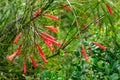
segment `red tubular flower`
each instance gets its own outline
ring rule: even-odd
[[[24,62],[24,66],[23,71],[25,75],[27,71],[26,68],[26,62]]]
[[[20,32],[16,37],[14,41],[14,44],[16,44],[21,37],[22,36],[22,32]]]
[[[15,58],[18,51],[15,52],[9,56],[7,57],[9,61],[13,61],[14,57]]]
[[[61,43],[59,42],[57,42],[51,39],[47,38],[47,40],[59,47],[61,46]]]
[[[86,60],[90,59],[89,58],[87,54],[86,55],[86,51],[83,45],[82,46],[82,51],[81,51],[83,54]]]
[[[46,40],[47,37],[41,34],[40,33],[40,37],[44,40]]]
[[[60,42],[56,42],[55,40],[48,38],[47,38],[42,35],[39,36],[45,41],[47,41],[45,40],[49,41],[50,44],[54,44],[59,47],[61,46],[61,43]]]
[[[48,60],[46,59],[44,55],[40,54],[41,57],[45,63],[48,63]]]
[[[41,11],[41,9],[40,9],[38,10],[37,10],[33,17],[35,18],[39,16]]]
[[[70,12],[73,10],[69,7],[71,6],[66,6],[65,9]]]
[[[37,47],[40,53],[40,54],[44,56],[44,54],[41,47],[40,46],[40,45],[35,43],[35,44]]]
[[[93,42],[93,44],[97,46],[103,50],[105,51],[106,49],[107,48],[102,45],[96,42]]]
[[[52,46],[52,44],[48,41],[46,40],[45,42],[46,44],[53,53],[55,50]]]
[[[61,6],[62,6],[68,11],[72,11],[72,8],[71,10],[70,6],[65,5],[67,4],[62,3]]]
[[[47,61],[43,52],[40,46],[40,45],[35,43],[35,44],[37,47],[40,53],[41,58],[42,58],[45,63],[48,63],[48,61]]]
[[[48,38],[53,39],[51,40],[55,40],[57,39],[48,34],[43,32],[40,33],[40,34],[45,37]]]
[[[112,9],[111,8],[107,3],[106,6],[108,10],[110,15],[114,14],[113,13]]]
[[[48,40],[47,40],[46,36],[42,35],[40,35],[40,36],[44,41],[51,51],[54,52],[56,50],[52,47],[52,43]],[[51,38],[52,37],[48,38],[49,39],[51,39]],[[52,39],[52,40],[53,40],[54,39]]]
[[[38,68],[37,67],[36,63],[33,57],[31,55],[30,58],[32,62],[34,68]]]
[[[19,55],[20,54],[20,50],[22,46],[23,45],[19,45],[18,50],[17,48],[17,53],[15,54]]]
[[[43,14],[43,16],[45,16],[53,20],[57,21],[58,20],[58,16],[54,16],[49,14]]]
[[[46,28],[53,32],[57,33],[58,31],[58,29],[52,26],[45,26],[45,28]]]

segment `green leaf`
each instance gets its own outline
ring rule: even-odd
[[[110,73],[110,68],[106,63],[105,65],[105,72],[108,76]]]
[[[80,55],[79,51],[74,51],[74,53],[78,58]]]
[[[103,68],[102,63],[103,65],[103,61],[101,59],[100,62],[99,60],[97,64],[99,68]]]
[[[117,73],[115,73],[111,75],[109,79],[110,80],[118,80],[119,78]]]

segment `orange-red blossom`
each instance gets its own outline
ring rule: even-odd
[[[89,58],[87,54],[86,55],[86,51],[83,44],[82,46],[82,51],[81,51],[83,54],[86,60],[90,59]]]
[[[106,49],[107,48],[102,45],[96,42],[93,42],[93,44],[97,46],[103,50],[105,51]]]
[[[43,14],[43,16],[45,16],[53,20],[57,21],[58,20],[58,16],[54,16],[49,14]]]
[[[16,37],[14,40],[14,44],[16,44],[21,37],[22,36],[22,32],[20,32]]]
[[[33,57],[31,55],[30,58],[32,62],[34,68],[38,68],[37,67],[36,63]]]
[[[16,50],[18,51],[16,51],[12,54],[7,57],[9,61],[13,61],[13,60],[16,56],[20,54],[20,50],[22,46],[23,45],[19,45],[18,49]]]
[[[48,63],[48,60],[46,59],[41,47],[40,46],[40,45],[35,43],[35,44],[38,49],[40,53],[41,58],[42,58],[45,63]]]
[[[46,26],[44,27],[55,33],[58,33],[58,28],[56,28],[52,26]]]
[[[107,3],[106,6],[110,15],[114,14],[113,13],[113,12],[111,8]]]
[[[63,6],[67,11],[71,12],[72,11],[71,7],[66,5],[67,4],[62,3],[61,6]]]
[[[55,40],[55,39],[50,38],[40,33],[40,36],[43,40],[48,42],[49,40],[49,44],[54,44],[59,47],[61,46],[61,43],[56,41]]]
[[[25,63],[24,61],[23,66],[24,64],[23,71],[25,75],[27,71],[26,66],[26,62]]]

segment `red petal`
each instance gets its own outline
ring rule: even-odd
[[[45,56],[40,54],[41,57],[45,63],[48,63],[48,61],[45,57]]]
[[[113,13],[113,12],[111,8],[107,3],[106,6],[111,16]]]
[[[55,40],[49,39],[47,37],[47,40],[59,47],[61,46],[61,43],[59,42],[53,41]]]
[[[9,61],[14,61],[12,60],[16,57],[17,51],[15,52],[9,56],[7,57]]]
[[[22,36],[22,32],[20,32],[16,37],[14,41],[14,44],[16,44],[21,37]]]
[[[83,45],[82,46],[82,51],[81,51],[83,54],[86,60],[90,59],[89,58],[87,54],[86,55],[86,51]]]
[[[23,45],[19,45],[18,50],[17,48],[17,53],[15,54],[19,55],[20,54],[20,50],[22,46]]]
[[[35,43],[35,44],[37,47],[40,53],[40,54],[44,56],[44,54],[41,47],[40,46],[40,45]]]
[[[72,11],[73,10],[69,7],[71,6],[67,6],[64,8],[68,11]]]
[[[71,7],[66,5],[67,4],[62,3],[61,6],[62,6],[68,11],[72,11]]]
[[[52,26],[45,26],[45,28],[46,28],[53,32],[57,33],[58,31],[58,29]]]
[[[49,18],[54,20],[58,20],[58,16],[54,16],[49,14],[43,14],[43,16],[45,16]]]
[[[52,46],[52,44],[48,41],[46,40],[45,42],[46,44],[53,53],[55,50]]]
[[[57,39],[48,34],[47,33],[41,32],[40,34],[45,37],[55,40]]]
[[[93,42],[93,44],[97,46],[103,50],[105,51],[106,49],[106,47],[105,47],[100,44],[96,42]]]
[[[37,67],[36,63],[33,57],[31,55],[30,58],[32,62],[34,68],[38,68]]]
[[[26,68],[26,63],[24,61],[24,66],[23,71],[25,75],[27,71]]]
[[[33,17],[35,18],[39,16],[41,11],[41,9],[40,9],[38,10],[37,10]]]

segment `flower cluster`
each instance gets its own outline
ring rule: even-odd
[[[51,52],[55,52],[55,48],[52,46],[54,45],[60,48],[61,44],[61,43],[56,41],[56,38],[55,38],[47,33],[45,32],[39,32],[39,34],[40,38],[44,41],[46,45],[50,50]],[[8,60],[12,62],[16,56],[20,55],[21,51],[21,48],[25,45],[21,44],[20,44],[15,52],[7,57]],[[48,63],[48,61],[45,56],[45,54],[42,49],[40,45],[38,43],[34,42],[34,44],[38,50],[41,58],[45,63]],[[55,21],[58,21],[59,19],[59,17],[57,16],[52,15],[48,14],[44,14],[41,16],[43,16],[47,18],[51,19]],[[45,26],[44,28],[49,30],[50,31],[54,33],[58,33],[59,32],[58,28],[57,28],[53,26]],[[40,16],[42,11],[42,8],[39,8],[33,15],[33,19],[34,19]],[[23,33],[24,32],[20,32],[16,37],[13,42],[15,44],[17,44],[21,37],[22,37]],[[34,58],[31,54],[29,57],[31,61],[31,63],[32,63],[34,68],[37,68],[38,67]],[[23,63],[23,73],[26,74],[27,72],[27,68],[26,64],[27,64],[25,60]],[[67,5],[65,4],[60,5],[63,6],[67,11],[71,11],[72,10],[69,6],[65,6]],[[41,66],[42,68],[46,68],[42,65]]]
[[[61,45],[61,43],[56,41],[56,38],[55,38],[47,33],[45,32],[39,32],[39,35],[40,37],[45,43],[50,50],[51,52],[55,52],[55,48],[52,46],[54,45],[58,47],[62,46]],[[15,52],[7,57],[7,58],[9,61],[13,61],[16,56],[20,55],[21,51],[21,48],[25,45],[21,44],[20,44]],[[40,45],[38,43],[34,42],[34,44],[38,50],[41,58],[45,63],[48,63],[48,61],[45,56],[45,54],[42,49]],[[50,31],[54,33],[58,33],[59,32],[58,28],[57,28],[53,26],[45,26],[44,28],[49,30]],[[44,14],[42,15],[53,20],[57,21],[59,19],[58,16],[54,16],[49,14]],[[16,37],[13,42],[15,44],[19,43],[18,42],[21,38],[23,34],[23,32],[20,32]],[[34,68],[37,68],[38,67],[34,58],[31,54],[29,57]],[[27,72],[27,68],[26,63],[27,65],[26,61],[24,61],[23,66],[23,73],[26,74]],[[38,10],[37,10],[35,14],[34,13],[33,18],[35,18],[39,16],[41,12],[41,9],[40,9]],[[42,65],[41,66],[42,68],[46,68]]]
[[[82,52],[84,56],[86,61],[88,61],[89,57],[88,56],[85,48],[83,44],[82,47],[81,54]],[[101,50],[106,51],[106,47],[97,42],[92,42],[92,44],[93,44],[101,49]],[[90,51],[92,51],[92,47],[91,46],[89,47]]]

